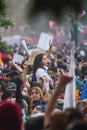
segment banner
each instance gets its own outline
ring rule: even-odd
[[[63,109],[70,108],[75,108],[76,107],[75,94],[76,88],[75,75],[75,67],[74,54],[74,46],[73,44],[71,51],[71,56],[70,67],[69,74],[73,76],[73,80],[68,84],[67,84],[65,92],[64,103]]]

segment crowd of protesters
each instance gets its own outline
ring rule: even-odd
[[[2,70],[1,68],[0,77],[0,130],[35,130],[33,129],[40,130],[44,129],[55,130],[78,130],[82,129],[87,130],[87,93],[86,95],[87,89],[86,91],[87,85],[87,55],[86,53],[87,49],[87,45],[82,44],[78,46],[77,47],[76,45],[74,57],[75,55],[75,68],[76,90],[76,108],[68,108],[63,111],[64,96],[65,88],[66,90],[66,85],[73,79],[72,75],[68,74],[70,66],[70,56],[71,44],[65,44],[65,43],[60,46],[54,51],[52,51],[52,44],[50,43],[49,49],[47,52],[36,55],[34,62],[31,66],[29,63],[29,54],[28,56],[26,52],[26,56],[21,64],[15,63],[12,62],[12,59],[6,58],[4,61],[4,65]]]

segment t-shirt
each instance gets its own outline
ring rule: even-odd
[[[40,82],[40,79],[38,79],[42,76],[46,77],[45,78],[45,81],[47,89],[48,94],[49,92],[49,88],[50,90],[49,86],[49,82],[51,79],[47,72],[42,68],[38,68],[36,72],[36,78],[37,82]]]

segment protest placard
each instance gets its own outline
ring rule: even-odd
[[[13,62],[21,64],[24,59],[25,58],[21,55],[14,53],[13,60],[12,59]]]
[[[29,61],[29,65],[33,65],[34,61],[34,60],[36,56],[37,55],[41,53],[47,53],[43,50],[33,50],[30,55],[29,58],[28,63]]]
[[[42,32],[39,39],[37,46],[37,48],[39,48],[46,51],[49,49],[49,41],[53,42],[51,41],[53,41],[53,36],[51,34],[47,34]]]

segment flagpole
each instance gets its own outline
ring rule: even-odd
[[[76,13],[74,13],[74,15],[71,19],[71,27],[72,25],[71,32],[71,41],[73,41],[74,39],[76,47],[78,44],[78,18]]]

